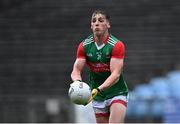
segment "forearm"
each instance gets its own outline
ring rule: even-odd
[[[110,65],[111,75],[105,80],[103,84],[102,84],[98,87],[100,90],[104,90],[110,87],[116,83],[117,83],[118,79],[119,80],[123,67],[123,59],[120,59],[112,58],[110,62]]]
[[[76,61],[75,61],[71,75],[71,77],[72,81],[81,80],[82,80],[81,73],[85,64],[86,60],[84,59],[76,59]]]
[[[117,83],[118,79],[119,81],[120,74],[118,73],[112,73],[105,81],[103,84],[98,87],[100,90],[104,90],[108,88],[116,83]]]
[[[81,80],[82,80],[81,73],[76,71],[77,72],[73,71],[71,74],[71,77],[72,81]]]

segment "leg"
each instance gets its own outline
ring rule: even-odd
[[[98,116],[96,113],[95,117],[96,115],[96,122],[99,123],[108,123],[109,121],[109,116]]]
[[[103,101],[94,101],[93,99],[92,106],[93,104],[93,109],[95,113],[96,121],[98,123],[108,123],[109,121],[109,108],[105,106],[105,102]]]
[[[117,102],[115,102],[111,104],[110,109],[110,114],[109,123],[124,123],[125,116],[126,112],[126,106],[124,104],[123,105],[121,101]]]

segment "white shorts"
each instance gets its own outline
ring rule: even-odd
[[[128,97],[129,96],[120,95],[118,96],[116,96],[110,99],[108,99],[104,101],[97,101],[93,100],[92,103],[92,104],[96,117],[103,116],[109,116],[109,110],[110,106],[114,103],[118,103],[122,104],[127,107]]]

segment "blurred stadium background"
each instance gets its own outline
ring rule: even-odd
[[[75,59],[75,52],[79,42],[89,35],[91,32],[89,28],[90,24],[90,16],[94,9],[103,8],[110,13],[112,25],[111,32],[126,44],[126,55],[124,73],[130,90],[130,94],[126,122],[148,122],[152,123],[157,122],[180,122],[180,89],[180,31],[180,0],[174,0],[111,0],[113,1],[105,0],[102,1],[98,0],[15,0],[1,0],[0,3],[0,91],[0,122],[43,122],[63,122],[67,123],[72,122],[93,122],[93,117],[89,115],[90,111],[85,107],[80,108],[71,104],[67,94],[70,81],[70,74],[72,69],[72,65]],[[84,76],[85,82],[87,77],[85,69]]]

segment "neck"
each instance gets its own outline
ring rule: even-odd
[[[97,44],[103,44],[105,40],[109,34],[107,31],[106,33],[105,33],[102,35],[95,35],[94,37],[96,41]]]

